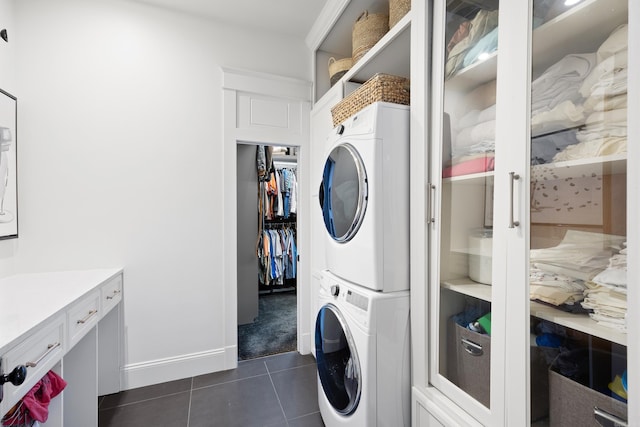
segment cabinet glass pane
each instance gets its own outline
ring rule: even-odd
[[[479,402],[489,407],[490,395],[491,315],[493,178],[496,124],[495,119],[497,53],[498,45],[498,1],[447,0],[444,55],[443,86],[442,184],[440,244],[439,341],[438,372]]]
[[[602,420],[626,420],[626,262],[627,26],[627,0],[534,0],[532,26],[530,241],[529,287],[531,303],[531,402],[532,424],[557,426],[572,425],[592,425],[595,419],[606,425],[614,424]]]

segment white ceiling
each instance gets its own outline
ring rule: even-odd
[[[324,6],[327,0],[133,0],[178,11],[200,15],[231,24],[261,29],[276,33],[298,37],[304,39]]]

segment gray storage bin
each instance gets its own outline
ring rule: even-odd
[[[617,426],[621,425],[612,420],[626,421],[627,417],[627,404],[604,393],[609,391],[607,386],[617,373],[626,367],[626,361],[623,357],[596,350],[582,350],[572,353],[577,357],[585,357],[585,364],[592,367],[591,372],[587,373],[576,381],[557,372],[557,360],[549,371],[550,395],[550,427],[576,426],[585,427]]]
[[[465,328],[450,320],[448,338],[448,369],[447,376],[451,381],[478,401],[488,408],[490,404],[490,357],[491,341],[490,336],[477,333]]]
[[[490,404],[490,370],[491,336],[474,332],[450,320],[447,347],[448,361],[447,376],[451,381],[478,401],[488,408]],[[549,412],[549,399],[548,366],[539,347],[531,347],[531,392],[533,396],[531,411],[531,420],[535,421],[548,416]]]

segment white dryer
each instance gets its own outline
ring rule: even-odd
[[[319,195],[326,232],[325,246],[327,269],[342,278],[372,289],[387,292],[409,289],[409,107],[391,103],[377,102],[365,108],[334,129],[328,140],[328,148]]]
[[[320,307],[316,318],[315,341],[318,376],[318,395],[320,412],[326,426],[380,427],[384,426],[397,427],[410,426],[410,358],[409,335],[409,291],[386,293],[376,292],[341,279],[325,270],[323,271],[319,295]]]

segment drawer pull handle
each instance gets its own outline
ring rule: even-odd
[[[604,427],[627,427],[628,423],[620,418],[609,413],[594,406],[594,418],[598,424]]]
[[[56,348],[60,347],[60,342],[56,342],[55,344],[50,344],[47,346],[47,350],[36,360],[33,362],[27,362],[25,365],[28,367],[35,367]]]
[[[470,354],[474,356],[479,356],[483,355],[483,347],[467,339],[463,338],[461,338],[461,343],[465,350]]]
[[[110,300],[111,299],[112,299],[118,294],[122,291],[118,289],[117,289],[115,290],[114,290],[112,295],[106,296],[106,299]]]
[[[89,311],[87,315],[83,319],[77,320],[77,324],[83,324],[87,322],[93,315],[97,314],[98,311],[94,309],[94,310]]]

